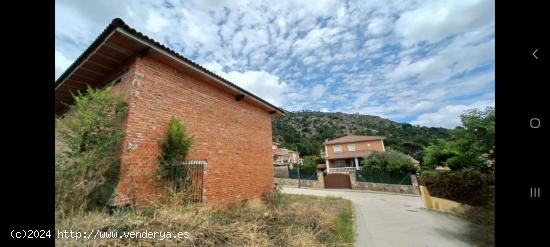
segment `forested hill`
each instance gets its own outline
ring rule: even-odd
[[[449,129],[439,128],[414,126],[409,124],[403,124],[375,116],[354,114],[320,112],[304,111],[298,112],[288,112],[286,116],[273,118],[273,137],[274,141],[279,142],[281,146],[299,151],[301,155],[311,155],[318,154],[322,147],[322,144],[325,138],[331,139],[343,136],[348,134],[363,135],[380,135],[386,138],[384,142],[386,146],[413,156],[416,160],[421,160],[422,154],[422,149],[438,138],[450,139]]]

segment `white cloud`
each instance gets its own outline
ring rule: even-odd
[[[71,65],[71,61],[65,57],[62,53],[57,50],[55,50],[55,77],[56,79]]]
[[[494,101],[488,100],[482,101],[475,102],[469,105],[449,105],[444,107],[440,109],[436,112],[421,114],[417,119],[411,122],[411,124],[425,126],[434,127],[438,127],[453,128],[458,126],[462,126],[460,115],[466,110],[475,108],[479,109],[483,109],[488,106],[494,106]]]
[[[225,72],[220,64],[214,63],[203,64],[205,67],[233,83],[258,96],[272,104],[280,107],[286,103],[286,93],[288,92],[289,88],[288,84],[280,80],[278,76],[269,73],[264,71],[249,71],[241,72],[235,71]]]
[[[121,17],[131,26],[197,62],[268,101],[289,110],[318,109],[385,116],[395,120],[416,118],[421,114],[435,113],[451,106],[469,105],[474,101],[493,100],[495,96],[481,97],[494,89],[494,4],[490,1],[465,0],[461,1],[341,1],[331,0],[311,2],[306,0],[286,1],[221,1],[217,0],[161,1],[136,1],[122,0],[110,5],[108,0],[88,1],[56,0],[56,75],[61,74],[67,63],[80,55],[105,27],[112,18]]]
[[[321,98],[324,94],[326,89],[325,86],[324,86],[320,84],[316,84],[311,90],[310,96],[311,96],[313,100],[316,100]]]
[[[305,37],[299,40],[294,43],[294,51],[297,53],[303,53],[307,51],[312,50],[321,46],[325,42],[332,42],[334,37],[340,30],[336,28],[315,28],[308,32],[308,33]]]
[[[366,55],[368,56],[376,52],[384,46],[384,41],[383,39],[375,38],[371,38],[373,39],[368,39],[363,45],[367,54]]]
[[[449,0],[434,0],[424,2],[420,7],[413,9],[402,14],[396,23],[396,32],[403,37],[403,44],[410,45],[420,41],[436,42],[450,35],[467,32],[472,30],[489,24],[494,23],[494,1],[490,0],[463,0],[459,1]]]
[[[393,23],[386,17],[376,17],[378,18],[373,18],[368,25],[367,30],[367,34],[369,34],[375,36],[383,34],[391,31]]]
[[[169,21],[157,13],[155,12],[151,12],[146,22],[146,28],[154,32],[159,32],[162,28],[166,27],[169,23]]]

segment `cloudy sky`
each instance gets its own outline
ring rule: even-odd
[[[218,74],[286,110],[309,110],[368,114],[384,117],[396,121],[428,126],[454,127],[460,124],[458,115],[467,108],[481,108],[494,105],[495,32],[494,1],[481,0],[367,1],[318,0],[310,1],[233,1],[211,0],[183,1],[93,0],[56,0],[55,29],[55,60],[56,78],[79,56],[115,17],[120,17],[131,26]]]

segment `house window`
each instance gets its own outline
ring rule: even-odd
[[[348,151],[355,151],[355,144],[348,144]]]
[[[335,145],[334,147],[334,151],[335,153],[342,152],[342,146],[340,145]]]

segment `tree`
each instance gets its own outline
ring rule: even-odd
[[[416,170],[415,166],[410,156],[397,151],[389,150],[385,152],[374,152],[366,157],[364,159],[364,168],[368,169],[385,171],[391,173],[398,174],[402,174],[409,173]]]
[[[424,168],[432,169],[438,166],[447,166],[452,169],[474,168],[475,169],[486,169],[489,161],[494,161],[495,149],[495,111],[494,107],[488,107],[484,110],[473,109],[465,111],[461,116],[461,120],[464,126],[455,128],[451,131],[452,139],[448,141],[441,140],[427,147],[424,152]]]
[[[157,173],[160,178],[170,178],[172,181],[172,192],[178,193],[181,181],[180,180],[185,177],[186,169],[177,162],[186,160],[190,148],[193,142],[194,137],[187,135],[186,127],[176,119],[173,116],[169,124],[165,139],[161,143],[162,154],[159,157],[160,164],[157,169]]]
[[[461,115],[461,120],[465,128],[461,131],[457,131],[454,135],[466,139],[465,145],[483,155],[488,155],[490,159],[494,159],[495,143],[495,107],[488,107],[483,111],[475,109],[467,111]]]
[[[433,169],[439,166],[446,166],[447,160],[457,155],[458,151],[453,148],[448,141],[440,139],[433,144],[425,148],[423,162],[422,167],[426,169]]]

